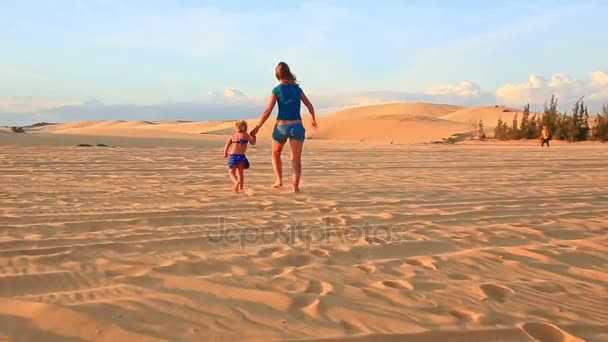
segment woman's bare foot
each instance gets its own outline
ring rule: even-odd
[[[300,191],[299,186],[293,185],[293,193],[299,193]]]
[[[239,183],[238,182],[234,185],[233,189],[235,193],[238,193],[241,188]]]
[[[283,182],[277,181],[273,184],[272,183],[272,187],[276,189],[281,188],[283,184],[281,183]]]

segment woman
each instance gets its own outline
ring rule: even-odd
[[[273,90],[269,102],[258,123],[250,133],[254,137],[267,120],[272,112],[277,102],[279,108],[276,122],[272,136],[273,137],[272,152],[272,163],[276,181],[272,186],[276,188],[282,187],[282,168],[281,153],[286,142],[289,140],[291,151],[291,159],[293,174],[293,188],[294,192],[299,192],[299,185],[302,171],[301,158],[305,136],[305,132],[300,113],[301,101],[305,104],[312,118],[312,126],[316,128],[317,126],[314,108],[298,84],[295,76],[286,63],[280,61],[275,70],[275,75],[279,83]]]

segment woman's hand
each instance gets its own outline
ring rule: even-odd
[[[318,125],[315,119],[313,119],[311,123],[314,128],[318,128]]]
[[[249,134],[253,137],[255,137],[257,134],[260,128],[260,127],[256,125],[256,127],[252,130],[251,130]]]

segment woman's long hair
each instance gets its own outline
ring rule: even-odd
[[[296,77],[291,71],[287,63],[283,62],[279,62],[275,70],[275,75],[277,79],[277,80],[290,83],[297,84],[298,84]]]

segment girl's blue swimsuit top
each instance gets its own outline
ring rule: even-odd
[[[248,140],[246,139],[235,140],[231,138],[232,142],[236,144],[247,144],[248,142]],[[241,131],[238,132],[241,133],[245,133],[247,132]]]

